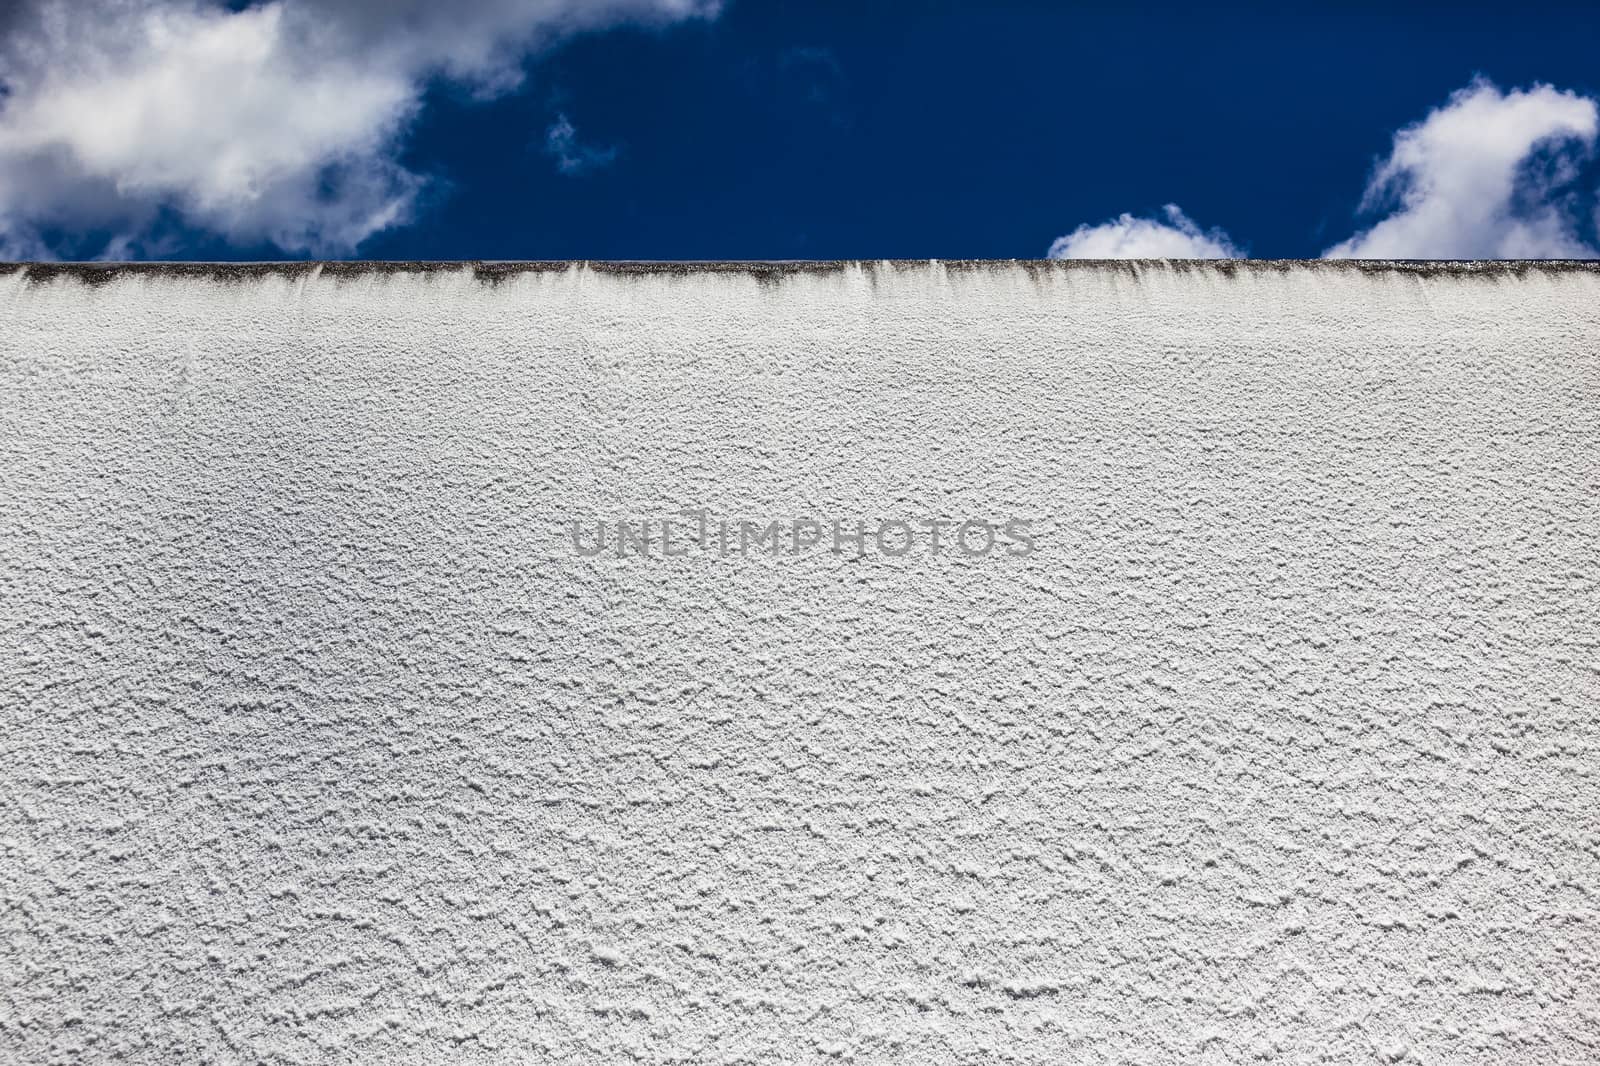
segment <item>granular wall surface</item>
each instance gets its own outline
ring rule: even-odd
[[[1600,271],[1583,265],[844,263],[776,265],[392,265],[0,268],[0,1061],[8,1063],[1451,1063],[1590,1064],[1600,1060],[1600,595]]]

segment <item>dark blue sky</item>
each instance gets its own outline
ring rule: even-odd
[[[1021,3],[783,4],[735,1],[717,21],[654,33],[619,30],[576,41],[538,63],[524,92],[484,105],[449,90],[435,92],[406,152],[412,166],[448,180],[449,190],[412,227],[373,238],[362,252],[379,257],[613,258],[1005,257],[1041,255],[1054,236],[1127,210],[1142,215],[1174,200],[1205,226],[1222,226],[1254,256],[1311,256],[1352,230],[1364,180],[1398,128],[1419,119],[1480,73],[1507,87],[1538,81],[1592,93],[1600,73],[1600,6],[1515,4],[1356,4],[1144,6]],[[584,142],[618,148],[612,164],[574,176],[562,175],[543,151],[544,132],[557,112],[567,114]]]
[[[569,35],[595,8],[564,0],[522,5],[512,0],[180,0],[83,0],[60,33],[30,13],[42,0],[0,0],[0,257],[269,258],[311,254],[368,258],[548,258],[659,259],[1042,256],[1056,237],[1127,214],[1157,218],[1173,202],[1195,222],[1177,244],[1089,242],[1072,254],[1314,256],[1399,209],[1392,202],[1358,215],[1364,186],[1401,131],[1482,77],[1498,87],[1436,130],[1423,159],[1389,191],[1446,185],[1350,254],[1429,257],[1548,257],[1600,255],[1595,206],[1600,200],[1600,4],[1509,3],[1094,4],[725,0],[719,13],[642,29],[628,19],[711,0],[606,0],[605,29]],[[492,58],[460,62],[461,51],[504,39],[527,79],[505,93]],[[1460,126],[1482,122],[1483,141],[1459,152]],[[547,144],[554,126],[563,131],[567,170]],[[1542,84],[1535,101],[1511,92]]]

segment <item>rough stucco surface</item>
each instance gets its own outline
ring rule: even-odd
[[[1575,1064],[1600,1062],[1600,684],[1596,674],[1600,271],[1569,266],[848,264],[783,268],[0,269],[0,699],[0,1061],[1137,1063],[1372,1062]],[[579,557],[562,522],[662,515],[692,505],[737,518],[1029,517],[1033,555]]]

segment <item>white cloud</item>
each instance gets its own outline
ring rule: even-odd
[[[1582,233],[1594,204],[1570,189],[1578,162],[1593,157],[1597,132],[1596,101],[1546,85],[1504,93],[1487,81],[1479,80],[1452,95],[1445,105],[1396,135],[1391,155],[1377,166],[1364,195],[1362,210],[1394,209],[1388,217],[1324,252],[1326,257],[1415,258],[1583,258],[1598,254]]]
[[[578,139],[576,128],[565,114],[559,114],[557,119],[546,131],[545,152],[556,160],[558,169],[564,174],[575,176],[609,164],[615,160],[618,150],[614,147],[599,148],[582,144]]]
[[[626,22],[661,23],[716,14],[718,0],[487,0],[448,4],[431,0],[275,0],[234,12],[210,0],[39,0],[7,24],[0,57],[0,254],[40,254],[48,232],[115,234],[116,248],[136,247],[172,216],[238,242],[268,241],[292,252],[349,253],[366,237],[408,219],[425,179],[399,163],[401,140],[431,78],[445,77],[488,96],[516,86],[528,56],[571,34]]]
[[[1053,259],[1210,258],[1238,258],[1243,254],[1221,229],[1203,231],[1175,204],[1167,204],[1163,210],[1166,222],[1150,218],[1139,218],[1127,213],[1099,225],[1082,225],[1070,234],[1057,239],[1051,244],[1048,254]]]

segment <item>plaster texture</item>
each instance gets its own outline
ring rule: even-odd
[[[0,267],[0,1061],[8,1063],[1451,1063],[1592,1064],[1600,1060],[1600,597],[1600,271],[1582,264],[839,263]],[[712,552],[648,559],[575,553],[566,523],[658,520],[688,507],[735,520],[1029,520],[1032,553]]]

